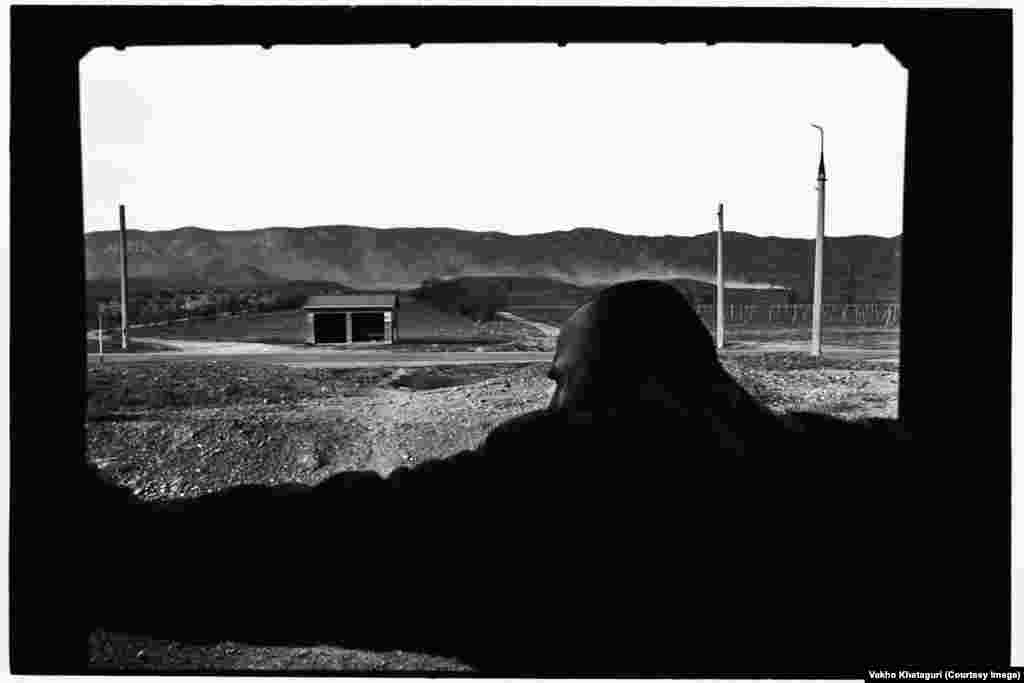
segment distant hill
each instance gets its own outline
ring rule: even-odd
[[[129,276],[160,282],[193,282],[211,285],[260,285],[299,280],[335,282],[360,289],[410,289],[430,277],[489,276],[524,276],[552,279],[587,286],[643,277],[664,279],[677,278],[713,281],[716,236],[713,232],[692,236],[631,236],[591,227],[521,236],[443,228],[404,228],[382,229],[351,226],[321,226],[304,228],[273,228],[239,231],[217,231],[191,227],[162,231],[128,230]],[[859,299],[891,300],[899,296],[901,237],[852,236],[826,239],[826,299],[836,299],[854,283]],[[726,276],[729,283],[792,288],[805,298],[810,292],[814,240],[755,236],[736,232],[726,232]],[[118,231],[114,230],[86,234],[86,272],[88,280],[116,280],[119,275]]]
[[[245,290],[262,289],[278,291],[321,293],[321,290],[329,289],[333,293],[353,293],[359,290],[336,283],[324,281],[293,281],[278,279],[255,282],[214,282],[196,277],[158,278],[131,276],[128,283],[128,295],[150,295],[165,290],[178,292],[192,290],[207,290],[211,288],[218,288],[228,290]],[[88,280],[86,284],[88,296],[101,299],[118,298],[120,293],[120,277],[105,278]]]

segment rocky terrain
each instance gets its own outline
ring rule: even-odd
[[[280,366],[207,361],[90,367],[88,458],[142,498],[151,499],[199,495],[220,488],[249,483],[315,482],[337,470],[372,469],[385,473],[399,465],[448,455],[475,445],[490,427],[507,418],[544,405],[549,389],[543,367],[504,365],[441,366],[413,369],[293,369]]]
[[[89,366],[88,458],[143,498],[177,498],[247,483],[315,482],[338,470],[373,469],[385,474],[398,465],[438,458],[475,446],[491,427],[510,417],[546,405],[552,389],[544,364],[523,365],[499,364],[407,368],[314,369],[212,360]],[[756,396],[776,410],[817,410],[847,417],[876,416],[896,417],[896,368],[890,363],[856,361],[814,360],[800,354],[764,354],[727,359],[726,366]]]

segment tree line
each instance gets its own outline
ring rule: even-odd
[[[444,280],[440,278],[429,278],[421,283],[420,287],[412,292],[413,297],[443,311],[468,317],[478,322],[487,322],[495,319],[497,313],[508,307],[509,299],[508,289],[503,283],[472,278]]]
[[[150,324],[188,318],[203,318],[223,314],[258,313],[300,308],[311,294],[342,293],[328,285],[313,288],[299,287],[236,289],[221,288],[161,289],[129,293],[127,300],[128,318],[130,324]],[[120,296],[102,292],[93,292],[86,295],[85,321],[87,329],[95,328],[102,317],[104,327],[120,326],[121,312]]]

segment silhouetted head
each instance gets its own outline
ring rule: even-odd
[[[698,405],[725,383],[732,384],[732,380],[721,367],[711,335],[681,292],[665,282],[643,280],[617,284],[602,291],[595,299],[578,309],[563,326],[549,376],[558,384],[549,408],[592,411],[627,406],[641,401]]]

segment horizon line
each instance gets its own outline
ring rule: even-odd
[[[600,231],[630,237],[664,238],[669,237],[694,237],[717,233],[716,229],[688,234],[667,233],[659,234],[641,234],[621,232],[607,228],[583,226],[517,234],[495,229],[484,229],[462,228],[447,226],[374,226],[340,223],[299,226],[283,226],[275,225],[256,228],[221,229],[187,225],[171,228],[126,227],[126,231],[148,232],[158,233],[182,230],[199,230],[218,233],[233,233],[256,232],[268,230],[306,230],[332,228],[349,228],[379,230],[449,230],[485,234],[494,233],[510,237],[530,237],[583,230]],[[812,234],[808,238],[785,236],[776,234],[760,235],[736,229],[724,229],[725,233],[743,234],[761,238],[790,239],[815,239]],[[825,235],[834,238],[859,237],[875,237],[890,239],[903,235],[901,231],[893,235],[865,233],[856,233],[845,235]],[[84,235],[97,233],[120,232],[120,227],[85,229]]]

